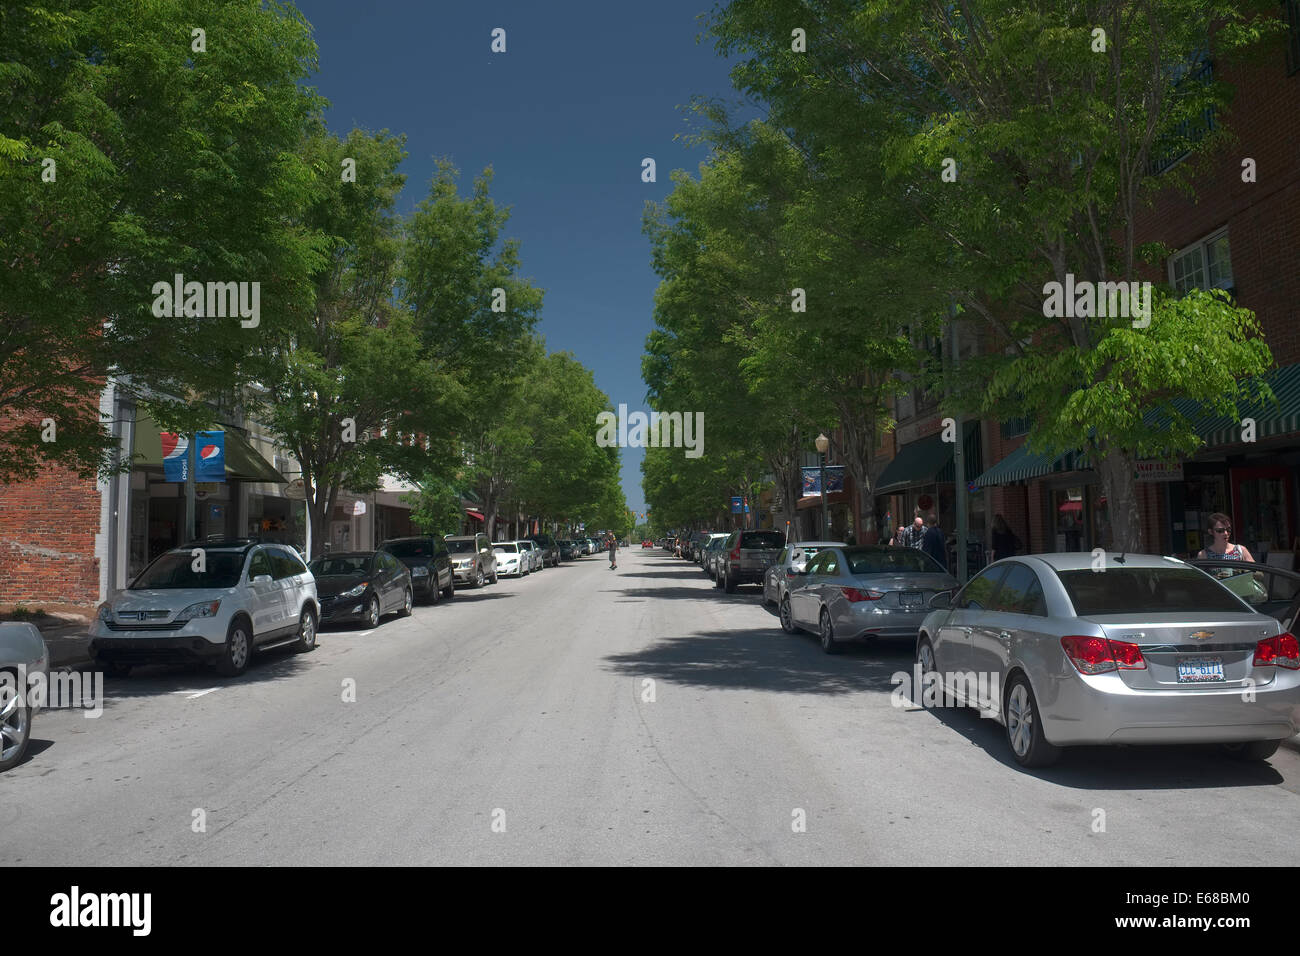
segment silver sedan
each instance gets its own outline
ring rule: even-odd
[[[819,551],[829,547],[845,547],[846,543],[837,541],[801,541],[787,545],[778,556],[776,561],[765,573],[763,583],[763,603],[779,606],[788,589],[789,582],[795,578],[798,572],[804,570],[807,564]]]
[[[876,637],[915,639],[917,629],[929,611],[929,600],[938,593],[954,590],[959,583],[924,552],[911,548],[870,546],[831,547],[818,552],[804,570],[790,577],[787,591],[779,605],[781,625],[790,634],[802,629],[818,633],[823,651],[829,654],[839,653],[844,641]]]
[[[48,683],[48,651],[39,630],[32,624],[24,622],[0,623],[0,772],[10,769],[21,761],[30,740],[32,718],[40,708],[43,691],[35,692]]]
[[[1176,558],[1129,554],[1065,553],[1011,557],[988,566],[954,596],[938,595],[917,636],[917,677],[946,700],[977,707],[1003,724],[1016,762],[1029,767],[1050,765],[1066,745],[1220,743],[1236,756],[1263,761],[1300,728],[1300,646],[1275,618],[1256,612],[1209,575]]]

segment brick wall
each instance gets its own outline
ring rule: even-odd
[[[81,479],[66,469],[52,468],[32,482],[0,487],[0,604],[27,603],[34,606],[53,604],[94,606],[99,597],[99,562],[95,555],[95,539],[100,527],[100,497],[94,479]]]

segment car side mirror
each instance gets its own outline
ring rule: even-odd
[[[272,582],[271,576],[266,574],[260,574],[255,576],[251,580],[251,584],[268,584]]]
[[[944,591],[933,595],[929,602],[930,609],[948,609],[952,607],[953,592],[949,591]]]

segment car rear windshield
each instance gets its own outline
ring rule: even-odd
[[[397,557],[402,558],[428,557],[434,555],[434,548],[432,542],[426,539],[412,539],[389,542],[384,545],[384,550]]]
[[[467,553],[475,551],[475,541],[472,539],[448,539],[446,543],[449,549],[453,553]]]
[[[1244,612],[1248,609],[1231,592],[1199,570],[1188,567],[1148,567],[1118,568],[1110,566],[1097,573],[1090,569],[1059,571],[1058,575],[1078,616],[1113,614],[1178,612],[1191,614]]]
[[[340,557],[318,558],[309,565],[314,576],[348,576],[367,573],[370,560],[369,556],[350,556]]]
[[[197,560],[189,549],[165,554],[142,572],[130,586],[133,590],[156,589],[178,589],[233,588],[238,584],[244,561],[244,553],[240,551],[207,551],[204,556],[203,571],[194,571]]]
[[[741,549],[779,549],[785,546],[785,537],[783,533],[772,531],[767,532],[761,531],[741,533]]]
[[[493,550],[505,553],[517,553],[519,549],[517,544],[513,542],[500,542],[493,545]]]
[[[897,573],[947,573],[945,569],[926,553],[910,548],[884,550],[864,550],[844,549],[850,574],[856,575]]]

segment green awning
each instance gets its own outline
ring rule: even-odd
[[[1070,452],[1055,456],[1047,456],[1033,453],[1023,444],[974,480],[977,487],[1000,486],[1052,474],[1085,469],[1089,467],[1086,457],[1082,453]]]
[[[227,479],[233,478],[282,484],[288,482],[238,431],[227,427],[225,431],[225,467]],[[134,465],[160,468],[164,467],[159,425],[145,412],[141,409],[137,414],[134,439]],[[208,430],[223,430],[222,426],[216,426]]]
[[[1242,421],[1248,417],[1256,422],[1255,437],[1257,441],[1300,431],[1300,363],[1271,370],[1261,378],[1275,393],[1277,401],[1254,401],[1240,403],[1236,416],[1222,416],[1203,411],[1199,403],[1189,399],[1178,399],[1171,404],[1191,421],[1196,432],[1208,447],[1242,444]]]
[[[896,455],[886,466],[877,480],[874,490],[874,494],[887,494],[915,487],[954,481],[953,443],[943,441],[941,434],[934,434],[902,446]],[[964,435],[964,451],[966,468],[969,474],[982,465],[979,421],[965,422]]]

